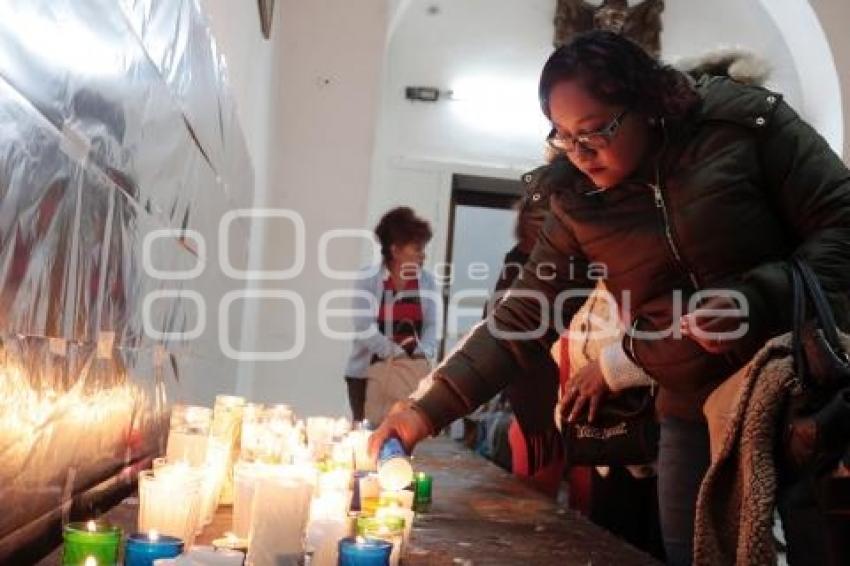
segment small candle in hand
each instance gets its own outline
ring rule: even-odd
[[[406,452],[401,442],[398,438],[392,437],[385,441],[379,450],[378,461],[378,480],[382,489],[389,491],[393,491],[400,490],[408,486],[413,478],[413,472],[409,457]]]

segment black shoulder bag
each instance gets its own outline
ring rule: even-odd
[[[837,465],[850,444],[850,360],[841,343],[832,310],[816,276],[807,263],[798,257],[791,260],[791,271],[793,287],[793,334],[792,343],[795,377],[798,385],[789,402],[785,413],[784,432],[779,456],[783,474],[790,479],[811,473],[818,475],[828,472]],[[807,316],[807,305],[812,306],[813,316]]]

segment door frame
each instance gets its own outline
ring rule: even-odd
[[[454,279],[455,267],[453,262],[456,209],[459,206],[471,206],[503,210],[511,210],[523,193],[523,187],[521,181],[494,177],[460,174],[452,174],[451,193],[449,204],[448,223],[445,258],[446,263],[451,267],[452,279]],[[450,283],[442,288],[443,298],[443,322],[442,337],[439,350],[439,359],[444,359],[448,319],[449,295],[452,287]]]

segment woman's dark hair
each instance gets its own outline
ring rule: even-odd
[[[413,243],[427,243],[432,238],[432,231],[429,223],[417,216],[411,208],[402,206],[390,210],[382,216],[375,229],[375,233],[381,245],[381,253],[386,263],[392,259],[391,245],[397,245],[401,246]]]
[[[699,97],[688,78],[681,72],[655,59],[634,42],[618,34],[609,31],[595,30],[577,35],[571,42],[559,48],[550,56],[542,71],[539,86],[539,99],[544,114],[550,119],[549,96],[555,85],[565,80],[580,79],[593,97],[605,103],[624,106],[650,117],[682,117],[698,103]]]

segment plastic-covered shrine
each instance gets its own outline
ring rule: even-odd
[[[11,565],[31,549],[54,543],[60,522],[106,509],[132,487],[137,472],[164,450],[170,395],[185,363],[198,354],[168,342],[168,334],[194,328],[197,311],[174,294],[198,285],[224,294],[232,284],[211,264],[196,281],[175,281],[152,276],[157,273],[186,271],[199,261],[197,243],[184,235],[199,232],[214,255],[219,220],[226,211],[252,204],[253,173],[227,86],[227,71],[197,3],[191,0],[15,0],[0,5],[0,338],[0,494],[5,510],[0,521],[0,562]],[[232,254],[245,254],[248,230],[236,221],[230,231]],[[158,300],[143,303],[152,293]]]

